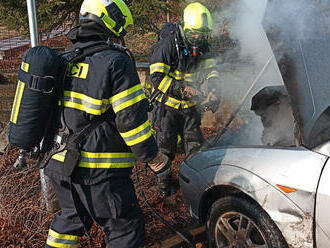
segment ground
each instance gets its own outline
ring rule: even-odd
[[[45,242],[49,225],[52,219],[53,214],[46,211],[40,193],[40,184],[39,169],[33,168],[31,159],[29,167],[18,170],[12,167],[18,155],[18,149],[12,149],[6,154],[0,155],[0,247],[7,247],[24,248],[33,247],[35,248],[44,247]],[[183,202],[180,191],[173,196],[166,199],[160,195],[156,187],[153,173],[149,170],[145,171],[144,165],[138,162],[137,166],[142,187],[149,202],[157,212],[178,229],[189,228],[198,225],[190,215]],[[160,241],[169,238],[175,234],[154,216],[141,197],[139,193],[137,193],[146,221],[146,247],[157,246]],[[84,236],[80,243],[80,247],[92,248],[101,247],[105,247],[103,232],[95,225],[90,232],[93,239],[93,244],[88,241]],[[184,153],[180,149],[173,163],[174,174],[177,179],[179,165],[184,158]],[[205,136],[214,135],[213,131],[205,128],[204,132]],[[132,177],[135,182],[135,172]]]

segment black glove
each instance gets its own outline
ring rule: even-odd
[[[202,110],[204,111],[208,111],[210,110],[214,113],[216,112],[220,104],[220,97],[218,97],[215,93],[217,92],[214,90],[212,90],[208,95],[205,100],[201,103]]]
[[[193,87],[184,82],[177,82],[173,85],[171,93],[176,97],[180,99],[187,100],[188,100],[201,94],[200,92]]]

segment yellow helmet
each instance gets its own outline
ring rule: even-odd
[[[182,26],[185,37],[191,45],[197,45],[207,40],[209,34],[212,30],[213,23],[211,15],[209,11],[205,6],[198,2],[195,2],[190,4],[184,9],[182,19]]]
[[[90,20],[95,21],[99,23],[104,26],[117,36],[125,36],[126,32],[125,28],[133,23],[133,18],[131,13],[128,7],[123,0],[84,0],[81,7],[80,12],[80,20]]]

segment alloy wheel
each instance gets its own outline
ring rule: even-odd
[[[215,226],[215,238],[216,244],[218,248],[268,248],[265,237],[258,226],[253,220],[241,213],[233,211],[223,213],[219,218]]]

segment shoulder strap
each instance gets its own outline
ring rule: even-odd
[[[112,109],[108,109],[106,112],[92,120],[88,125],[78,132],[73,134],[72,135],[69,139],[68,142],[69,143],[73,142],[77,144],[80,144],[84,138],[86,138],[90,133],[107,119],[112,111]]]
[[[120,51],[126,53],[132,60],[135,66],[135,62],[133,54],[125,47],[119,44],[111,42],[106,42],[102,41],[100,42],[96,42],[84,47],[78,48],[72,52],[68,52],[64,55],[68,56],[66,61],[75,63],[82,60],[86,57],[94,54],[101,51],[106,50],[115,50]],[[72,134],[67,143],[72,142],[78,144],[96,128],[106,120],[109,116],[113,109],[108,109],[105,113],[94,119],[84,128],[78,132]],[[63,114],[63,109],[62,112],[62,117],[63,119],[62,124],[66,125]]]

